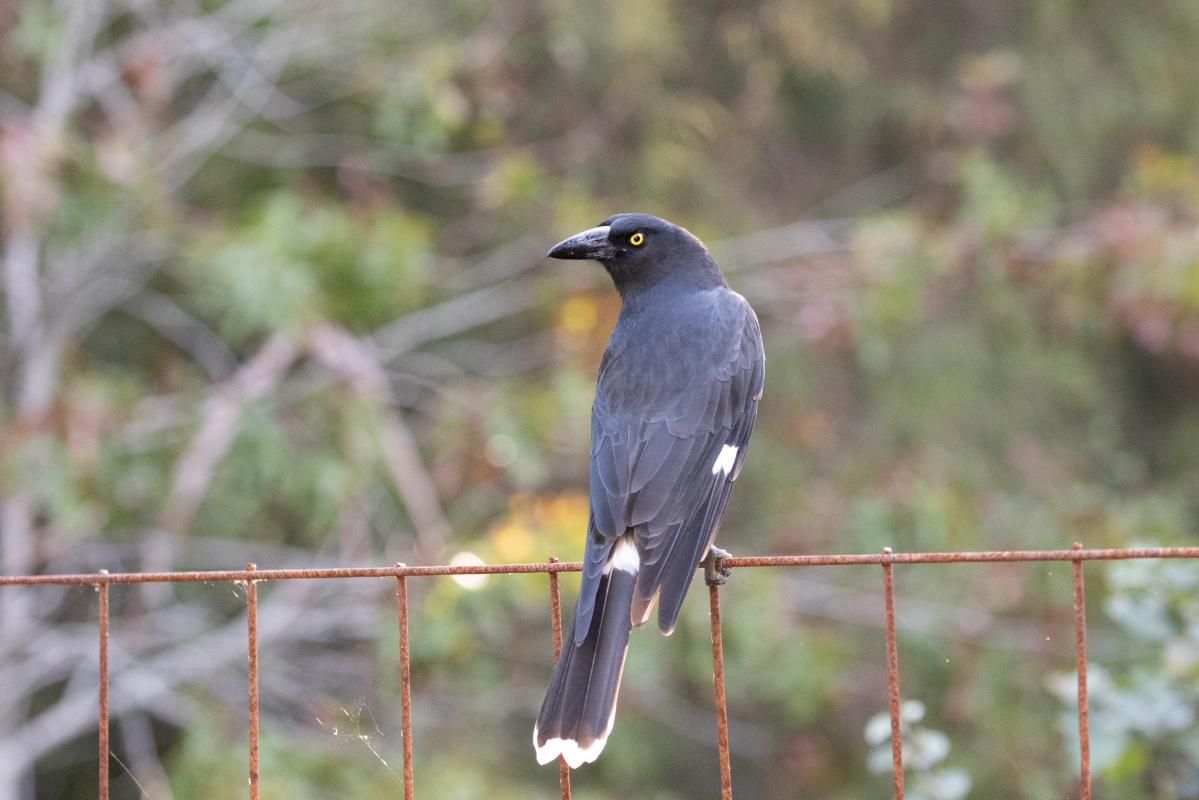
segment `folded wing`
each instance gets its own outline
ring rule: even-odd
[[[614,542],[628,530],[633,531],[641,562],[630,613],[633,624],[645,622],[656,599],[659,603],[659,628],[667,634],[673,631],[681,605],[699,562],[715,537],[733,482],[739,473],[756,415],[764,377],[764,358],[757,320],[743,297],[723,288],[707,310],[656,343],[651,363],[663,366],[649,375],[635,359],[607,358],[601,372],[593,416],[590,474],[591,517],[579,603],[575,619],[576,637],[588,630],[600,577]]]

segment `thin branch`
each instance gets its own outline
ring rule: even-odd
[[[201,424],[186,452],[176,464],[168,496],[161,519],[161,528],[178,532],[185,531],[206,493],[217,466],[233,443],[242,414],[246,406],[260,399],[275,386],[299,354],[299,348],[293,338],[277,332],[266,341],[253,358],[240,368],[233,377],[210,396],[204,405]],[[148,565],[149,569],[167,567],[160,559]]]
[[[42,295],[39,280],[38,267],[41,247],[38,235],[30,224],[10,228],[5,238],[3,265],[10,342],[12,347],[20,353],[26,353],[37,344],[40,337],[42,324]],[[10,197],[9,202],[18,199]]]
[[[380,448],[392,480],[416,528],[421,547],[427,556],[444,552],[446,536],[450,529],[443,512],[437,490],[424,464],[414,437],[400,415],[389,409],[390,390],[385,371],[370,348],[342,329],[328,324],[315,327],[309,336],[313,355],[328,368],[346,376],[360,395],[376,403],[381,427]]]
[[[758,231],[716,242],[711,248],[719,257],[728,272],[782,261],[828,254],[842,253],[849,249],[848,238],[858,223],[857,219],[839,219],[802,220],[775,228]]]
[[[372,337],[382,360],[389,361],[426,343],[452,336],[531,309],[538,304],[538,297],[525,286],[512,282],[465,293],[407,315],[375,331]]]
[[[93,43],[108,14],[107,0],[90,0],[86,2],[73,2],[68,4],[62,42],[55,49],[49,68],[44,72],[38,104],[33,111],[31,122],[39,134],[54,139],[61,133],[83,97],[80,66],[91,51]]]
[[[168,297],[158,292],[144,290],[125,302],[120,309],[153,327],[159,334],[191,356],[200,367],[205,370],[210,380],[223,380],[236,369],[236,358],[225,343],[213,330]]]
[[[245,622],[239,618],[207,634],[191,636],[162,653],[148,657],[118,651],[113,653],[111,708],[114,719],[133,712],[160,715],[171,710],[171,704],[186,702],[179,690],[188,683],[202,679],[211,690],[216,676],[224,669],[245,662]],[[374,605],[368,602],[327,607],[314,598],[313,603],[297,603],[293,593],[281,592],[259,606],[259,641],[277,652],[285,642],[307,643],[326,640],[331,636],[358,638],[371,635],[377,617]],[[27,770],[41,757],[92,728],[96,722],[94,684],[66,693],[48,708],[0,740],[0,792],[4,787],[4,778]],[[233,683],[230,692],[243,690],[244,684]]]
[[[150,718],[144,713],[132,713],[122,717],[120,729],[122,743],[129,758],[128,770],[131,777],[146,798],[157,798],[163,800],[169,800],[172,796],[169,778],[158,756],[157,747]]]

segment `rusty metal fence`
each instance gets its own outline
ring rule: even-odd
[[[544,563],[413,566],[260,570],[252,563],[244,570],[173,572],[67,574],[0,576],[0,586],[93,585],[98,593],[99,678],[98,695],[99,750],[98,798],[109,798],[109,716],[108,677],[109,587],[113,584],[194,582],[236,582],[246,587],[248,676],[249,798],[258,800],[260,791],[257,599],[257,582],[270,581],[359,578],[394,579],[399,640],[398,666],[401,695],[402,773],[405,800],[414,798],[407,578],[439,576],[544,573],[548,575],[554,659],[558,658],[563,641],[558,573],[580,571],[582,564],[551,559]],[[1085,549],[1077,543],[1069,550],[896,553],[887,547],[880,554],[763,556],[719,558],[717,567],[740,568],[881,565],[888,697],[891,731],[893,794],[895,800],[904,798],[904,776],[900,709],[899,666],[895,624],[894,573],[895,565],[1019,562],[1072,562],[1079,743],[1079,800],[1091,799],[1084,562],[1098,560],[1155,559],[1199,559],[1199,547],[1112,549]],[[715,717],[723,800],[733,798],[723,660],[719,587],[712,585],[709,590]],[[570,771],[564,760],[559,760],[561,798],[570,799]]]

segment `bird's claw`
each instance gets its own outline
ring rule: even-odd
[[[705,582],[710,586],[721,586],[726,584],[731,574],[731,568],[723,565],[723,559],[733,557],[730,552],[711,546],[703,562]]]

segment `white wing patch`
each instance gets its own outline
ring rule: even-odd
[[[727,477],[733,470],[738,452],[738,447],[727,444],[723,446],[720,453],[713,463],[711,474],[716,475],[722,473]]]
[[[626,535],[617,541],[604,568],[604,574],[608,574],[614,569],[635,575],[639,570],[640,558],[632,536]]]

